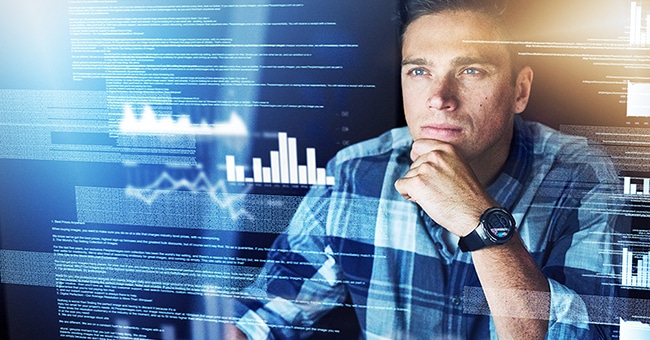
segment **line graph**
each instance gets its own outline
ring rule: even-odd
[[[245,208],[236,208],[236,203],[244,197],[246,193],[239,195],[229,194],[225,184],[221,179],[214,184],[210,181],[204,171],[200,171],[198,175],[192,181],[185,178],[179,179],[175,179],[165,170],[153,183],[143,188],[137,188],[129,185],[125,189],[125,195],[139,199],[149,205],[151,205],[162,195],[170,194],[176,191],[185,190],[195,193],[206,193],[210,198],[214,202],[221,208],[226,209],[233,220],[243,218],[251,220],[255,218]]]
[[[232,112],[228,121],[221,123],[210,124],[205,120],[198,124],[193,124],[190,119],[190,115],[182,115],[175,119],[169,115],[157,117],[153,109],[149,105],[144,106],[142,113],[138,119],[130,105],[125,105],[122,118],[119,124],[120,133],[131,134],[168,135],[192,135],[215,136],[248,136],[248,130],[246,125],[236,112]]]

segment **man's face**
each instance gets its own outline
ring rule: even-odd
[[[513,82],[511,62],[508,50],[501,44],[462,42],[466,40],[496,41],[500,39],[493,28],[486,24],[487,19],[479,13],[463,12],[446,12],[420,17],[409,25],[404,35],[401,79],[406,120],[413,139],[433,139],[453,144],[461,155],[471,162],[507,155],[512,134],[513,114],[523,111],[527,102],[528,92],[522,102],[520,87]]]

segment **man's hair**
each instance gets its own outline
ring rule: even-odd
[[[461,11],[469,11],[479,13],[490,19],[492,25],[495,29],[501,41],[510,42],[514,39],[510,30],[510,26],[508,14],[508,0],[401,0],[399,15],[401,30],[401,41],[403,42],[405,32],[409,25],[419,18],[428,15],[446,12]],[[522,65],[514,45],[509,43],[504,44],[509,53],[512,65],[513,82],[515,79]]]
[[[400,18],[402,31],[402,35],[410,23],[421,17],[426,15],[435,14],[447,11],[463,11],[463,10],[481,13],[489,17],[494,19],[494,23],[504,30],[507,26],[505,16],[508,3],[508,0],[402,0],[400,7]]]

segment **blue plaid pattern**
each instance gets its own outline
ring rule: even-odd
[[[418,206],[402,198],[392,186],[410,167],[409,151],[412,141],[406,128],[397,128],[379,137],[344,149],[328,165],[328,174],[337,178],[335,186],[313,188],[302,202],[286,232],[279,236],[255,285],[246,289],[247,298],[239,299],[236,307],[238,326],[254,339],[294,339],[316,334],[335,334],[337,329],[317,327],[316,321],[335,307],[345,306],[354,308],[363,339],[496,339],[496,334],[469,254],[445,245],[443,229],[421,212]],[[517,116],[511,152],[499,178],[488,188],[488,192],[515,217],[521,238],[548,279],[551,289],[551,316],[548,339],[586,339],[612,336],[609,327],[590,319],[589,308],[581,297],[614,294],[604,278],[613,270],[611,252],[603,251],[612,244],[611,236],[617,222],[615,214],[610,214],[619,180],[608,156],[582,138],[564,135],[540,124],[524,121]]]

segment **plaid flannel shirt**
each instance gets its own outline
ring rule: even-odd
[[[303,200],[286,232],[279,236],[255,285],[246,289],[247,298],[239,299],[236,306],[237,326],[253,339],[287,339],[319,334],[325,336],[339,332],[334,328],[319,327],[316,321],[335,307],[346,306],[354,309],[362,339],[496,339],[496,333],[469,253],[445,246],[443,229],[422,212],[417,205],[402,198],[394,188],[394,182],[409,170],[411,138],[407,128],[396,128],[379,137],[344,149],[328,164],[328,175],[337,177],[335,186],[313,188]],[[617,216],[608,213],[619,179],[606,153],[593,147],[583,138],[568,136],[537,123],[527,122],[517,117],[511,151],[500,176],[488,189],[493,198],[512,213],[516,220],[518,233],[547,278],[551,288],[551,305],[548,339],[578,339],[611,337],[611,329],[590,319],[591,308],[583,297],[614,294],[603,281],[612,270],[610,252],[604,251],[610,244]]]

